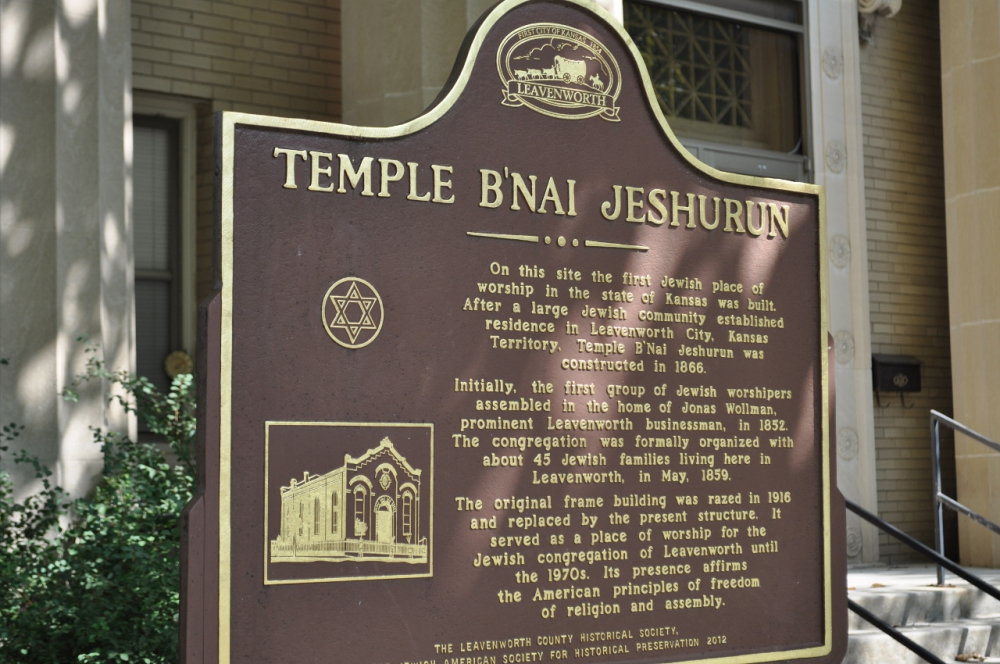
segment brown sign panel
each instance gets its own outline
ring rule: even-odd
[[[661,114],[637,51],[624,32],[591,3],[506,1],[493,9],[468,40],[450,89],[427,114],[401,127],[378,129],[227,113],[221,116],[221,293],[209,307],[205,330],[203,417],[205,488],[189,514],[184,628],[187,661],[481,664],[488,662],[840,661],[845,639],[842,514],[830,457],[823,193],[817,186],[728,175],[697,164],[677,142]]]

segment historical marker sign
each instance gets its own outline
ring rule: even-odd
[[[507,1],[493,9],[470,38],[450,89],[429,113],[401,127],[377,129],[237,114],[221,115],[221,293],[209,308],[203,357],[204,491],[189,513],[184,628],[187,661],[482,664],[488,662],[834,661],[842,654],[845,635],[842,522],[830,456],[823,195],[819,187],[723,174],[695,163],[676,141],[659,111],[639,56],[623,31],[590,3]]]

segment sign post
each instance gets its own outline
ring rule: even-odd
[[[187,512],[182,637],[186,662],[320,662],[478,664],[490,662],[840,662],[846,642],[843,518],[831,457],[823,192],[818,186],[724,174],[698,163],[680,146],[663,117],[635,45],[593,2],[507,0],[493,9],[468,38],[449,88],[426,114],[398,128],[371,128],[230,113],[219,116],[221,291],[206,309],[202,350],[203,487]]]

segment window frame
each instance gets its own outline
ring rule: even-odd
[[[182,297],[182,277],[180,268],[182,248],[180,244],[181,230],[180,170],[181,136],[180,122],[171,118],[133,113],[132,123],[133,133],[139,127],[165,131],[168,136],[168,161],[169,169],[167,185],[168,194],[167,269],[141,268],[135,265],[135,256],[133,247],[133,273],[135,282],[143,281],[152,282],[165,282],[169,284],[169,308],[167,316],[169,323],[168,336],[170,352],[182,347],[182,325],[181,321]],[[138,353],[138,337],[136,337],[136,348]]]
[[[804,21],[800,24],[761,16],[756,14],[715,6],[710,1],[686,0],[638,0],[643,4],[656,5],[679,11],[701,14],[707,16],[747,24],[780,32],[794,33],[805,36],[807,23],[807,4],[802,0],[788,0],[802,5],[802,16]]]
[[[176,122],[178,129],[177,144],[177,179],[176,202],[178,206],[176,224],[176,267],[174,271],[177,314],[171,317],[177,324],[176,342],[171,334],[175,349],[184,349],[193,359],[197,352],[198,307],[196,294],[197,260],[196,178],[197,172],[197,109],[198,101],[174,96],[134,91],[131,118],[133,124],[138,116],[143,119],[156,118]],[[135,348],[135,330],[133,326],[131,347]],[[129,142],[131,146],[131,124],[129,130]],[[130,221],[130,227],[134,222],[134,216]],[[129,187],[131,191],[131,176]]]
[[[796,40],[799,52],[800,120],[802,134],[797,153],[788,153],[742,146],[699,138],[675,136],[695,157],[709,165],[724,170],[734,162],[755,163],[756,168],[742,167],[737,172],[748,175],[794,179],[810,183],[814,181],[812,103],[810,35],[810,3],[803,0],[788,0],[800,6],[801,24],[767,17],[714,5],[710,0],[623,0],[623,1],[702,15],[707,17],[743,23],[747,25],[792,35]],[[793,177],[789,174],[801,167],[801,177]]]

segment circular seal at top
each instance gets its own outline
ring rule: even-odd
[[[370,283],[357,277],[346,277],[334,283],[325,294],[322,306],[322,316],[326,332],[333,340],[342,346],[354,349],[363,347],[369,344],[379,335],[384,319],[384,308],[380,295]]]
[[[524,106],[548,116],[566,119],[582,119],[598,116],[609,121],[620,121],[616,102],[621,90],[621,74],[618,64],[608,49],[593,36],[566,25],[550,23],[537,23],[524,26],[512,32],[502,41],[497,53],[498,72],[503,85],[504,105],[513,107]]]

